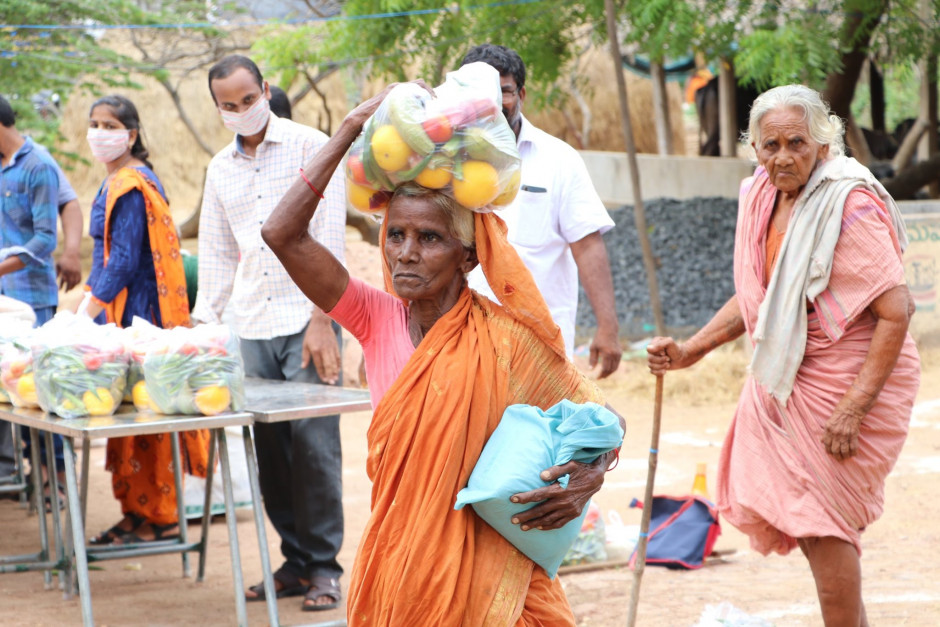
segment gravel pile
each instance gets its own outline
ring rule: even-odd
[[[733,277],[733,248],[738,200],[723,198],[694,198],[689,200],[657,199],[644,203],[651,246],[657,262],[657,275],[665,321],[669,333],[680,336],[687,335],[705,324],[734,292]],[[640,246],[637,238],[632,205],[610,211],[617,226],[603,236],[610,258],[621,337],[634,340],[655,335],[654,322],[649,303],[649,294]],[[580,293],[577,317],[578,343],[592,336],[597,323],[582,286]]]

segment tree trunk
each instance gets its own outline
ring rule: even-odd
[[[166,80],[162,79],[158,79],[159,83],[168,91],[182,121],[198,144],[207,155],[211,158],[215,154],[198,132],[195,126],[182,105],[178,91]]]
[[[197,238],[203,197],[202,191],[200,197],[193,211],[183,222],[178,225],[179,235],[180,239],[191,238]],[[199,189],[205,190],[206,170],[203,171],[203,182]]]
[[[613,0],[605,0],[607,29],[617,84],[623,133],[634,199],[634,218],[642,253],[650,295],[650,303],[658,336],[665,336],[666,332],[656,273],[656,266],[649,239],[641,191],[636,154],[636,149],[629,111],[626,82],[623,73],[623,65],[620,51]],[[631,612],[635,619],[635,606]]]
[[[926,123],[922,118],[918,118],[905,136],[892,162],[892,168],[896,173],[900,172],[908,166],[914,155],[921,137],[926,130]]]
[[[844,119],[848,119],[851,114],[851,104],[856,86],[864,63],[868,56],[867,52],[872,34],[886,8],[886,0],[846,0],[844,4],[845,21],[840,43],[843,52],[841,59],[842,70],[827,77],[826,84],[823,95],[833,113]]]
[[[850,115],[846,120],[845,129],[845,140],[851,156],[864,165],[869,166],[873,163],[874,158],[863,133],[855,121],[854,117]]]
[[[668,98],[666,90],[665,71],[661,62],[650,62],[650,69],[654,115],[656,130],[658,153],[663,156],[673,154],[672,137],[672,131],[669,116]]]
[[[929,159],[918,163],[905,169],[893,178],[883,183],[887,191],[897,200],[911,199],[925,185],[940,183],[940,152]]]
[[[885,110],[886,108],[883,76],[873,59],[869,59],[869,83],[872,130],[878,132],[887,132]]]
[[[737,156],[738,132],[736,94],[736,79],[734,69],[733,60],[723,57],[720,61],[718,105],[719,103],[720,151],[720,156],[727,157]]]
[[[922,82],[920,92],[920,118],[926,122],[926,132],[920,143],[919,157],[923,161],[931,159],[937,154],[938,147],[938,100],[937,96],[938,84],[938,64],[936,55],[931,55],[919,62],[922,70]],[[940,185],[935,181],[930,184],[929,194],[931,198],[937,198],[940,194]],[[927,9],[926,2],[923,2],[925,14]]]

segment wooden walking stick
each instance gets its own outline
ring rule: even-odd
[[[652,506],[654,481],[656,472],[661,420],[663,389],[663,375],[656,375],[656,381],[653,420],[648,472],[641,518],[640,532],[638,538],[627,626],[635,627],[641,581],[645,565]]]

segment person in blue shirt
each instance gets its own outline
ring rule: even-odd
[[[55,165],[44,151],[37,150],[32,140],[20,134],[15,126],[15,115],[8,101],[0,96],[0,149],[2,168],[0,179],[0,207],[2,211],[2,229],[0,233],[0,293],[29,304],[37,315],[37,327],[53,317],[58,301],[58,291],[52,254],[56,247],[56,223],[58,212],[58,177]]]
[[[52,318],[58,303],[58,292],[53,254],[56,247],[56,226],[59,191],[57,167],[46,151],[39,149],[31,139],[22,135],[15,126],[16,116],[9,102],[0,95],[0,204],[0,293],[30,305],[35,313],[37,327]],[[0,420],[0,476],[7,476],[14,471],[12,455],[12,433],[9,423]],[[61,439],[57,444],[57,465],[60,471],[64,468],[61,453]],[[28,447],[24,452],[29,455]]]

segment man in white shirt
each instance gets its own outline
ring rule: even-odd
[[[326,134],[272,114],[269,107],[270,91],[257,66],[247,57],[230,54],[209,70],[209,88],[225,126],[237,134],[233,142],[217,153],[208,166],[199,227],[199,287],[192,318],[202,322],[218,322],[231,297],[235,331],[239,337],[247,376],[333,384],[340,383],[340,329],[305,297],[261,238],[261,227],[301,169],[328,140]],[[339,415],[254,426],[264,508],[281,538],[281,549],[286,561],[274,574],[278,597],[304,595],[304,610],[331,609],[341,602],[339,579],[343,571],[336,558],[343,539]],[[340,169],[324,192],[325,200],[309,227],[311,235],[328,247],[339,260],[344,260],[345,190]],[[263,586],[259,584],[246,590],[248,600],[264,600]]]
[[[521,113],[526,94],[525,84],[526,70],[523,61],[515,51],[500,45],[482,44],[469,51],[461,63],[484,62],[499,70],[502,93],[502,111],[515,135],[522,160],[521,188],[512,204],[496,213],[508,224],[508,238],[532,274],[556,322],[561,329],[569,358],[573,352],[579,276],[594,312],[598,327],[590,346],[589,364],[592,369],[600,362],[599,379],[608,376],[619,367],[622,352],[609,260],[602,234],[615,226],[593,186],[583,161],[576,151],[564,142],[533,126]],[[479,267],[468,276],[470,287],[496,301]]]

